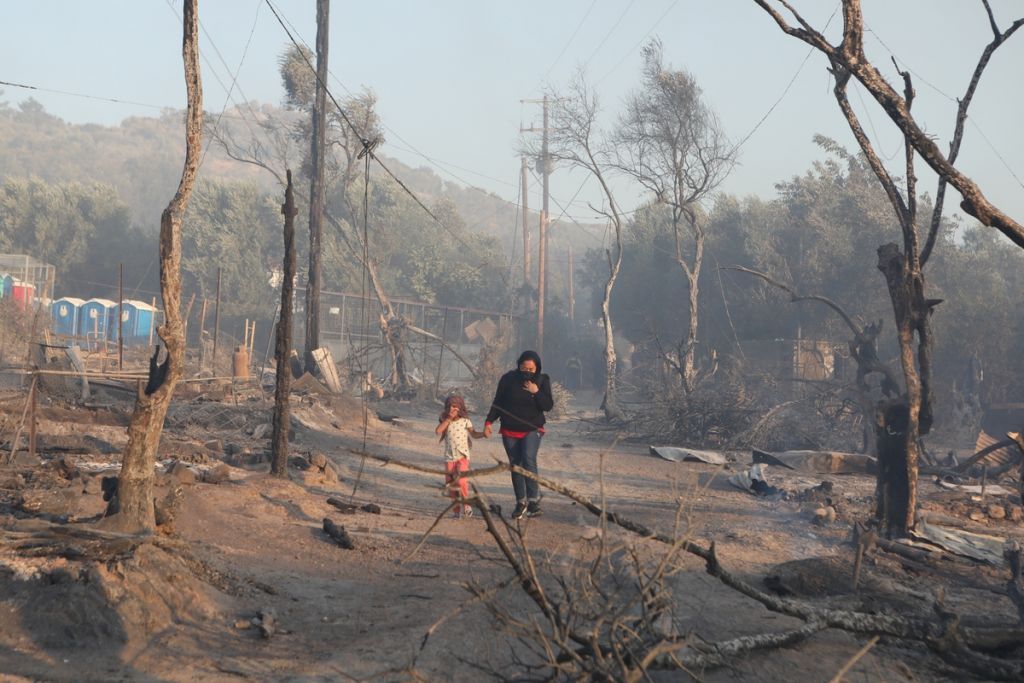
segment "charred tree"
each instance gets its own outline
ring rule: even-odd
[[[814,294],[804,294],[762,272],[740,266],[731,266],[723,269],[746,273],[759,278],[790,295],[790,302],[795,303],[815,301],[823,304],[834,311],[851,331],[853,336],[848,343],[850,355],[857,367],[854,387],[865,424],[865,435],[864,444],[866,452],[877,453],[877,437],[875,425],[880,405],[886,404],[900,395],[898,379],[891,368],[879,359],[877,351],[877,339],[882,327],[882,320],[861,326],[838,304],[830,298]],[[879,386],[882,397],[880,404],[872,399],[872,388],[868,379],[875,374],[880,375]]]
[[[610,307],[610,299],[623,261],[623,224],[625,219],[609,183],[609,174],[616,172],[614,143],[600,139],[597,124],[598,105],[596,97],[590,92],[581,72],[570,85],[566,96],[555,98],[549,152],[552,160],[560,160],[587,172],[598,182],[604,206],[600,208],[593,207],[609,221],[614,233],[614,245],[606,251],[608,276],[604,286],[601,310],[605,344],[604,353],[606,375],[604,400],[602,406],[607,420],[621,420],[623,416],[618,400],[617,356],[614,344],[614,330]]]
[[[273,417],[272,452],[271,475],[285,477],[287,473],[289,418],[289,398],[291,382],[291,366],[290,361],[294,281],[296,268],[294,219],[297,211],[294,201],[291,170],[288,170],[284,204],[281,209],[284,216],[283,238],[284,244],[283,275],[280,310],[280,317],[276,331],[275,350],[276,367],[275,390],[275,403]]]
[[[665,64],[661,42],[653,39],[644,49],[643,85],[627,102],[627,112],[621,119],[615,136],[620,169],[651,193],[657,203],[668,207],[675,248],[674,258],[688,287],[687,307],[688,323],[685,336],[677,342],[677,358],[667,353],[663,357],[678,373],[684,393],[691,394],[699,381],[696,357],[699,323],[700,280],[706,239],[705,221],[700,205],[722,182],[734,163],[735,147],[729,145],[714,113],[703,101],[700,88],[693,76],[685,71],[671,69]]]
[[[183,8],[183,56],[187,98],[186,127],[185,131],[186,153],[182,176],[176,193],[162,214],[159,239],[160,285],[166,320],[157,330],[166,348],[166,357],[162,364],[151,363],[150,380],[145,389],[140,388],[128,429],[128,442],[124,453],[117,494],[119,505],[118,513],[108,518],[106,524],[115,529],[126,531],[149,531],[155,528],[153,485],[155,459],[167,410],[177,383],[183,372],[185,346],[183,322],[180,311],[181,287],[180,261],[182,217],[191,195],[200,158],[203,114],[201,81],[198,60],[198,0],[185,0]]]
[[[905,390],[899,398],[876,406],[879,465],[876,517],[890,535],[902,536],[915,525],[916,501],[920,438],[929,432],[932,422],[931,351],[933,340],[929,317],[938,300],[927,300],[923,267],[931,253],[941,221],[945,186],[950,183],[962,194],[961,208],[987,226],[996,228],[1018,245],[1024,248],[1024,228],[983,196],[979,187],[954,166],[961,143],[969,104],[993,52],[1024,24],[1024,19],[1018,19],[1001,33],[987,0],[982,0],[994,37],[983,51],[963,98],[959,102],[949,156],[943,154],[933,140],[922,130],[911,113],[914,95],[910,73],[902,71],[903,93],[891,86],[864,54],[864,23],[860,0],[842,0],[844,33],[839,45],[832,45],[787,2],[779,2],[793,17],[799,26],[792,26],[770,0],[753,0],[769,14],[784,32],[807,43],[827,57],[835,82],[833,94],[864,155],[885,192],[900,225],[903,245],[893,243],[880,246],[878,268],[885,276],[894,314]],[[905,195],[901,191],[877,155],[846,95],[850,78],[855,78],[871,95],[900,130],[904,138]],[[939,175],[939,187],[928,234],[922,251],[917,221],[917,196],[914,163],[917,154]]]

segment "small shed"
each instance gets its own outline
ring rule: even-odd
[[[80,306],[78,329],[81,336],[96,339],[106,339],[107,335],[111,308],[116,309],[116,303],[107,299],[95,298],[87,301]]]
[[[56,334],[66,336],[77,336],[79,329],[79,316],[81,308],[85,301],[74,297],[63,297],[52,302],[50,308],[53,321],[53,329]]]

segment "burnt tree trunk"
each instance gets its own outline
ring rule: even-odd
[[[291,373],[290,360],[294,280],[296,269],[294,218],[297,212],[293,195],[292,174],[288,169],[285,201],[281,208],[284,218],[283,238],[284,244],[283,277],[281,296],[280,317],[277,327],[275,345],[276,372],[275,385],[275,402],[273,420],[271,475],[285,477],[287,472],[289,417],[289,398],[291,382]]]
[[[885,276],[893,306],[906,391],[897,401],[881,401],[876,408],[879,467],[876,515],[892,535],[903,535],[914,526],[921,436],[929,432],[932,422],[930,375],[931,338],[929,305],[924,296],[924,278],[914,259],[907,259],[895,243],[880,246],[878,268]]]
[[[622,253],[619,229],[616,225],[617,256],[613,261],[611,254],[607,252],[609,271],[609,275],[605,284],[601,307],[601,316],[605,337],[605,358],[606,370],[605,393],[602,405],[607,420],[621,420],[623,416],[618,403],[617,392],[617,357],[614,341],[613,323],[610,311],[610,299],[622,262]]]
[[[909,408],[905,398],[901,398],[879,401],[876,405],[875,419],[878,463],[878,471],[876,481],[876,516],[891,535],[902,536],[913,523],[913,502],[916,498],[917,460],[916,443],[910,449],[907,444]]]
[[[678,222],[675,223],[676,257],[677,263],[682,269],[688,285],[688,309],[689,317],[686,337],[681,348],[679,369],[684,393],[689,395],[695,390],[697,382],[696,351],[699,320],[699,280],[702,267],[705,236],[703,227],[698,223],[695,215],[690,212],[687,217],[695,242],[695,251],[692,266],[687,263],[682,253]]]
[[[162,213],[159,240],[160,281],[166,321],[158,329],[158,334],[165,344],[167,355],[162,365],[151,363],[149,382],[144,390],[140,389],[128,429],[128,441],[123,457],[117,492],[119,512],[107,519],[106,526],[125,531],[146,531],[155,529],[153,486],[155,458],[167,410],[177,383],[183,372],[185,346],[183,320],[180,313],[181,283],[180,269],[182,217],[192,192],[201,152],[202,118],[202,94],[198,55],[198,0],[185,0],[183,8],[183,56],[187,98],[186,133],[186,157],[180,182],[176,194]]]

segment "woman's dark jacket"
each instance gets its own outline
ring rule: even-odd
[[[545,424],[544,412],[553,409],[553,400],[549,376],[540,372],[533,380],[540,388],[536,394],[532,394],[523,387],[523,381],[519,370],[515,369],[506,373],[501,377],[490,409],[485,419],[486,423],[492,423],[500,417],[502,429],[515,432],[524,432],[535,431]]]

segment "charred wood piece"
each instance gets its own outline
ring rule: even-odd
[[[336,524],[328,518],[324,518],[323,523],[323,531],[344,549],[354,549],[354,544],[344,526]]]

